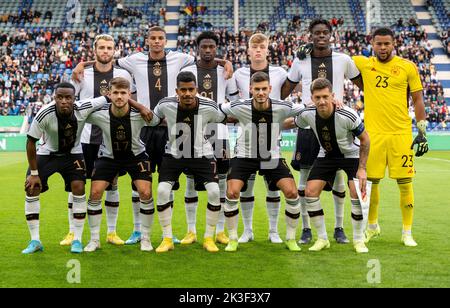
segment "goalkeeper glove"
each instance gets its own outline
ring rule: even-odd
[[[305,59],[307,55],[311,54],[313,48],[313,44],[312,43],[309,43],[301,45],[297,51],[297,54],[296,54],[299,60],[303,60]]]
[[[413,149],[415,144],[417,144],[418,145],[417,150],[415,154],[415,156],[419,157],[423,155],[428,152],[428,143],[426,137],[426,120],[422,120],[417,123],[418,133],[418,134],[415,138],[411,146],[411,149]]]

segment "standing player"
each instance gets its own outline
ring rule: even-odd
[[[237,140],[236,155],[232,160],[227,180],[227,196],[225,206],[225,214],[230,240],[225,250],[232,252],[237,250],[238,244],[238,204],[240,192],[249,177],[257,172],[265,177],[269,188],[273,190],[277,188],[282,190],[286,200],[286,245],[290,251],[300,251],[295,239],[297,225],[300,214],[300,203],[294,179],[284,159],[282,159],[279,143],[281,136],[282,123],[288,118],[297,115],[301,109],[300,105],[269,98],[271,88],[268,74],[264,72],[257,72],[251,78],[250,89],[252,98],[221,105],[221,109],[226,115],[238,120],[241,133]]]
[[[195,183],[205,185],[208,197],[208,202],[206,212],[206,227],[203,246],[208,252],[217,252],[218,250],[213,238],[221,207],[217,171],[217,166],[212,146],[206,138],[207,127],[209,123],[221,122],[226,118],[218,109],[217,103],[209,99],[198,96],[196,78],[192,72],[180,72],[177,77],[177,96],[168,97],[160,101],[154,110],[154,118],[151,125],[157,125],[162,119],[166,119],[169,129],[169,139],[163,159],[159,176],[157,207],[160,224],[163,230],[163,241],[155,252],[166,252],[174,249],[172,238],[172,207],[169,199],[174,183],[178,182],[179,176],[183,171],[193,175]]]
[[[151,191],[151,173],[150,162],[146,153],[144,144],[140,141],[140,132],[145,122],[139,113],[129,105],[130,94],[130,82],[124,77],[114,77],[109,84],[110,99],[112,103],[93,113],[87,118],[87,122],[98,126],[102,132],[103,142],[100,148],[99,157],[96,161],[92,176],[92,183],[88,206],[88,219],[92,238],[83,251],[92,252],[100,248],[100,241],[99,236],[102,210],[101,201],[105,189],[112,183],[119,172],[126,172],[130,175],[133,182],[138,191],[140,200],[140,219],[142,223],[141,230],[141,251],[153,251],[150,239],[151,228],[153,221],[154,206]],[[136,104],[143,109],[142,105]]]
[[[388,166],[389,176],[397,181],[400,192],[400,204],[403,221],[403,229],[401,241],[407,246],[417,246],[411,234],[414,209],[414,198],[412,180],[415,174],[413,145],[418,144],[416,156],[421,156],[428,151],[426,135],[425,107],[423,102],[422,85],[416,65],[410,61],[394,55],[394,33],[389,28],[379,28],[373,34],[372,44],[375,55],[371,57],[357,56],[353,58],[362,74],[364,85],[365,124],[372,140],[372,148],[367,164],[368,179],[372,181],[372,188],[366,241],[380,234],[380,228],[378,224],[379,183],[385,174],[386,165]],[[418,135],[412,141],[411,120],[408,113],[409,99],[409,94],[411,94],[417,123]]]
[[[77,96],[82,100],[93,98],[108,94],[108,84],[111,79],[115,77],[123,77],[132,82],[132,77],[126,70],[113,66],[113,58],[115,50],[115,46],[113,36],[102,34],[96,36],[94,43],[94,51],[96,58],[95,64],[86,67],[84,79],[80,82],[71,81],[75,87]],[[87,171],[87,178],[90,179],[102,140],[102,135],[100,127],[86,123],[81,136],[81,143]],[[119,193],[117,187],[117,179],[107,188],[105,203],[108,231],[107,242],[117,245],[123,245],[124,241],[116,234],[116,227],[119,203]],[[60,245],[70,245],[73,239],[72,212],[72,193],[69,193],[69,222],[70,230]]]
[[[85,184],[86,172],[80,141],[80,137],[84,122],[90,112],[106,103],[106,99],[102,97],[88,101],[82,101],[75,105],[75,87],[69,83],[61,83],[55,87],[55,101],[42,108],[33,120],[28,135],[26,148],[29,168],[25,185],[26,196],[25,209],[26,218],[31,237],[31,241],[26,249],[21,252],[27,254],[43,250],[39,234],[40,193],[48,190],[47,179],[56,172],[61,174],[65,182],[65,190],[73,192],[73,214],[74,236],[71,246],[71,253],[81,253],[83,249],[81,241],[86,212]],[[36,143],[42,136],[43,141],[36,152]]]
[[[360,73],[349,56],[342,53],[333,52],[330,46],[330,40],[333,29],[327,20],[317,19],[310,22],[309,29],[312,40],[312,44],[303,45],[293,63],[282,91],[282,99],[286,98],[300,81],[302,86],[302,102],[306,105],[311,104],[310,84],[317,78],[327,78],[332,84],[336,99],[341,102],[343,101],[344,85],[345,78],[349,78],[361,88],[362,84]],[[319,145],[313,131],[309,128],[299,128],[297,138],[296,150],[292,164],[295,170],[300,171],[300,176],[298,189],[302,203],[302,217],[303,229],[299,243],[306,244],[311,243],[312,235],[304,197],[306,184],[311,167],[319,152]],[[332,190],[335,207],[335,225],[334,238],[339,243],[345,243],[349,242],[344,232],[343,225],[345,194],[345,180],[343,170],[336,172],[336,178],[331,182]]]
[[[200,59],[196,64],[186,67],[181,71],[189,71],[193,73],[197,80],[199,94],[216,102],[220,105],[226,101],[226,96],[230,100],[234,100],[238,98],[238,91],[233,77],[227,80],[224,78],[223,67],[219,66],[215,58],[219,42],[215,33],[208,31],[200,34],[197,38],[196,42]],[[214,135],[208,139],[213,146],[216,156],[219,179],[221,210],[216,228],[216,242],[224,244],[228,244],[228,238],[224,231],[224,220],[223,209],[225,201],[226,187],[226,177],[229,167],[229,140],[227,126],[223,124],[218,124],[213,130]],[[196,217],[198,202],[198,195],[195,188],[193,175],[187,175],[186,180],[185,202],[186,212],[186,218],[188,226],[188,232],[180,244],[190,244],[196,241]]]
[[[330,246],[326,231],[323,209],[320,202],[320,194],[328,182],[333,181],[338,169],[342,169],[347,175],[352,207],[351,211],[353,230],[353,244],[357,253],[368,253],[363,237],[362,210],[353,179],[358,178],[360,182],[360,188],[363,195],[365,194],[366,182],[366,165],[370,144],[369,137],[360,118],[352,109],[346,106],[338,110],[333,103],[334,96],[333,87],[330,81],[324,78],[318,78],[310,85],[311,98],[316,106],[303,109],[296,119],[296,124],[302,128],[310,126],[318,138],[320,145],[320,152],[311,169],[306,186],[305,198],[309,216],[318,233],[318,238],[314,245],[308,249],[312,251],[319,251]],[[355,137],[359,138],[359,145]]]
[[[250,37],[249,41],[248,52],[250,63],[250,67],[244,67],[236,70],[235,75],[236,83],[243,99],[248,99],[252,97],[250,90],[250,81],[253,75],[258,72],[265,72],[269,77],[272,90],[270,94],[270,98],[280,100],[281,98],[281,90],[287,76],[286,72],[283,68],[269,65],[267,58],[269,52],[268,48],[269,42],[268,37],[261,33],[256,33]],[[254,203],[254,190],[255,176],[253,173],[249,178],[240,197],[242,213],[242,217],[244,226],[244,231],[239,240],[240,243],[245,243],[253,240],[254,236],[252,227]],[[266,199],[267,208],[269,220],[269,240],[273,243],[281,243],[283,242],[278,233],[278,221],[280,205],[280,194],[277,187],[273,186],[271,191],[266,181],[267,194]]]
[[[144,52],[136,53],[121,59],[116,60],[116,64],[132,73],[136,83],[137,95],[137,100],[148,108],[153,110],[159,101],[166,97],[175,95],[176,81],[176,77],[183,67],[194,64],[195,58],[189,55],[183,53],[170,51],[166,54],[165,49],[167,42],[165,29],[155,26],[148,30],[147,42],[149,49],[148,53]],[[153,173],[159,169],[167,140],[167,125],[162,123],[156,127],[143,127],[141,134],[141,138],[146,146],[146,151],[150,158]],[[135,219],[139,214],[139,210],[138,193],[133,189],[133,204]],[[140,234],[135,225],[135,230],[126,243],[137,243],[140,239]],[[227,61],[225,67],[226,72],[228,76],[232,76],[232,70],[231,63]],[[80,63],[74,71],[74,75],[78,75],[84,70],[84,64]],[[173,202],[173,194],[171,194],[171,202]],[[180,242],[175,238],[175,243]],[[93,62],[85,62],[89,65]]]

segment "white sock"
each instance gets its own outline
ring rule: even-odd
[[[306,197],[305,199],[307,204],[308,210],[309,216],[310,214],[310,219],[312,223],[316,229],[318,234],[318,237],[325,240],[328,240],[325,223],[324,218],[324,213],[322,207],[320,203],[320,199],[316,198]]]
[[[35,240],[40,241],[39,226],[40,203],[39,196],[32,197],[26,196],[25,205],[25,214],[29,231],[30,233],[31,240]]]
[[[154,212],[154,207],[153,198],[152,198],[148,200],[140,200],[140,221],[142,221],[142,226],[140,227],[142,238],[145,238],[150,239],[151,229],[153,224]]]
[[[164,238],[168,238],[172,239],[173,235],[172,230],[172,226],[171,222],[172,218],[172,207],[169,205],[165,208],[164,209],[158,205],[158,211],[159,221],[162,228],[163,236]]]
[[[213,237],[218,219],[219,219],[219,215],[221,207],[220,202],[220,191],[218,183],[210,182],[205,185],[207,192],[208,197],[208,201],[206,213],[206,222],[204,238],[210,237]]]
[[[73,209],[72,211],[73,205],[73,196],[72,192],[69,192],[68,197],[68,214],[69,228],[69,232],[73,233],[74,232],[73,217]]]
[[[252,232],[253,211],[254,207],[254,192],[253,192],[255,181],[255,175],[251,175],[247,183],[247,190],[242,192],[240,196],[241,210],[242,219],[244,227],[244,232]]]
[[[333,192],[332,190],[333,195],[335,210],[335,228],[343,228],[344,213],[345,195],[345,188],[346,190],[344,172],[339,170],[336,174],[333,186]]]
[[[362,225],[363,219],[362,210],[361,205],[359,199],[351,199],[352,208],[351,213],[352,218],[353,234],[353,241],[359,241],[363,240],[363,223]]]
[[[198,203],[198,194],[195,189],[195,185],[194,178],[190,176],[187,176],[186,179],[185,205],[186,213],[186,219],[188,227],[188,232],[196,233],[196,219]]]
[[[93,200],[89,199],[87,207],[88,207],[88,221],[90,229],[91,236],[91,240],[95,240],[99,241],[100,239],[100,230],[102,215],[102,205],[101,200]]]
[[[302,218],[302,229],[306,228],[311,229],[309,216],[308,214],[307,205],[305,199],[305,192],[307,180],[310,172],[310,169],[300,169],[300,174],[298,190],[300,199],[301,212]]]
[[[158,187],[158,203],[157,208],[159,220],[163,233],[163,238],[173,238],[172,229],[172,223],[171,225],[172,217],[172,209],[173,199],[172,184],[168,182],[159,182]]]
[[[286,240],[290,240],[295,239],[296,235],[296,231],[298,226],[299,218],[301,210],[300,209],[300,202],[299,198],[295,199],[290,199],[286,198],[286,209],[285,213],[286,217]]]
[[[107,219],[107,223],[108,233],[117,231],[116,230],[116,229],[119,207],[119,203],[120,199],[119,192],[117,189],[117,185],[112,185],[111,190],[107,191],[106,190],[105,207]]]
[[[238,216],[239,212],[238,203],[238,199],[234,200],[226,198],[224,211],[225,219],[226,222],[230,240],[234,240],[237,241],[238,239]]]
[[[223,232],[224,232],[225,218],[224,213],[225,199],[227,186],[226,183],[226,174],[220,174],[219,177],[220,200],[221,208],[219,214],[219,218],[216,227],[216,234]]]
[[[138,192],[133,190],[132,193],[132,204],[133,210],[134,232],[141,232],[141,218],[140,211],[141,205],[140,201],[139,194]]]
[[[74,195],[73,198],[73,215],[74,221],[73,219],[74,225],[74,240],[78,240],[81,242],[82,238],[82,234],[83,232],[87,209],[86,196],[84,195],[78,196]]]
[[[269,232],[272,233],[278,233],[278,221],[280,206],[280,195],[279,191],[270,191],[266,182],[267,192],[266,201],[267,211],[269,219]]]

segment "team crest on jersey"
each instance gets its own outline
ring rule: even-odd
[[[103,97],[104,96],[108,94],[108,83],[105,79],[101,81],[100,86],[100,93]]]
[[[327,131],[323,131],[322,134],[323,139],[326,141],[330,141],[331,139],[330,133]]]
[[[66,124],[68,125],[64,128],[64,136],[67,137],[71,136],[73,133],[73,128],[70,124]]]
[[[161,76],[162,70],[161,71],[161,66],[159,62],[156,62],[153,67],[153,72],[154,76],[158,77]]]
[[[206,90],[210,90],[212,87],[212,82],[211,77],[208,73],[204,78],[203,83],[203,88]]]
[[[327,78],[327,71],[326,66],[323,62],[319,67],[318,74],[318,78]]]
[[[392,75],[397,76],[401,75],[400,74],[400,67],[396,66],[395,66],[393,67],[392,67],[391,71]]]
[[[116,139],[120,141],[125,140],[126,138],[125,128],[121,125],[117,128],[116,135]]]

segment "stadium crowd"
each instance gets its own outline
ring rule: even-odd
[[[43,104],[50,102],[54,85],[69,79],[73,68],[79,62],[93,59],[92,41],[97,33],[93,28],[88,32],[70,32],[57,29],[44,29],[27,32],[23,29],[17,29],[13,34],[3,33],[0,37],[0,115],[29,115],[31,120]],[[425,32],[419,28],[408,26],[396,26],[397,54],[412,61],[417,64],[424,87],[425,104],[431,129],[440,124],[445,128],[450,121],[449,110],[445,103],[443,87],[436,77],[436,71],[430,60],[433,56],[433,51]],[[295,31],[291,28],[286,32],[275,32],[270,35],[270,48],[269,61],[288,70],[295,57],[295,52],[301,43],[308,41],[308,31]],[[247,63],[247,44],[252,31],[243,30],[237,35],[226,29],[215,29],[220,39],[219,54],[233,63],[236,69]],[[370,37],[356,31],[344,31],[337,25],[334,29],[332,37],[332,49],[352,55],[361,55],[369,56],[371,52]],[[116,41],[116,58],[145,50],[145,31],[141,30],[128,37],[119,36]],[[179,33],[178,50],[195,55],[195,29],[182,27]],[[345,98],[358,112],[363,113],[363,93],[347,80],[346,85]],[[87,23],[95,22],[98,14],[93,7],[90,6]],[[299,97],[297,92],[290,98],[295,100]],[[134,14],[124,10],[121,15]],[[449,41],[447,32],[447,39],[443,33],[442,40]]]

